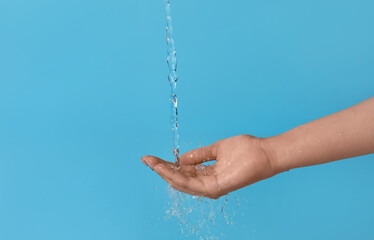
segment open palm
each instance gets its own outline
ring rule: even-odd
[[[144,156],[141,160],[155,171],[174,188],[181,191],[189,194],[207,197],[216,199],[228,193],[256,182],[270,177],[278,173],[273,169],[271,161],[264,147],[264,142],[262,138],[258,138],[248,135],[241,135],[219,141],[206,147],[192,150],[184,154],[180,158],[180,165],[178,166],[174,163],[165,161],[153,156]],[[213,160],[217,161],[212,165],[203,165],[202,163]]]

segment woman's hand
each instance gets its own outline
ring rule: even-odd
[[[219,141],[209,146],[193,150],[183,154],[180,158],[180,165],[178,166],[174,163],[168,162],[152,156],[145,156],[141,158],[142,162],[154,170],[166,181],[174,188],[186,193],[216,199],[228,193],[279,173],[273,166],[267,146],[266,139],[253,137],[248,135],[241,135]],[[211,160],[217,160],[213,165],[207,166],[200,164]]]
[[[164,161],[158,158],[150,156],[143,157],[142,161],[153,169],[173,187],[181,191],[191,194],[213,198],[217,198],[235,190],[256,182],[270,177],[276,174],[290,169],[314,165],[374,153],[374,96],[352,107],[300,126],[278,136],[267,138],[258,138],[247,135],[238,136],[222,140],[203,148],[193,150],[182,155],[180,159],[180,167],[173,163]],[[201,165],[202,162],[216,160],[215,164],[208,166]]]

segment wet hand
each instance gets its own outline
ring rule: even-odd
[[[233,191],[264,179],[271,177],[279,172],[274,169],[266,147],[266,139],[253,137],[248,135],[241,135],[219,141],[206,147],[195,149],[184,154],[180,158],[180,165],[178,166],[174,163],[165,161],[153,156],[145,156],[141,158],[142,162],[151,168],[157,173],[174,188],[186,193],[216,199]],[[215,164],[207,166],[201,163],[216,160]]]

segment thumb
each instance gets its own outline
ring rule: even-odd
[[[187,152],[180,156],[180,164],[183,165],[194,165],[209,161],[216,160],[217,156],[217,144],[215,143],[208,146],[200,148],[195,149]]]

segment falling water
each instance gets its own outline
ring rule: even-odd
[[[173,217],[177,219],[181,227],[181,233],[187,237],[194,235],[202,240],[216,240],[223,236],[223,229],[217,227],[217,223],[224,221],[220,226],[225,225],[233,225],[230,216],[235,216],[235,210],[233,210],[228,212],[227,204],[229,200],[227,196],[216,201],[199,197],[187,195],[174,189],[169,186],[168,191],[171,201],[167,210],[166,211],[166,219]],[[177,70],[177,62],[175,44],[173,36],[172,20],[171,15],[170,0],[165,0],[166,6],[167,21],[166,28],[167,56],[167,61],[169,69],[169,73],[168,78],[171,89],[170,99],[171,107],[172,139],[173,154],[175,158],[176,165],[179,166],[179,158],[180,154],[179,145],[178,122],[178,114],[176,88],[178,79]],[[235,196],[235,198],[238,207],[238,200]]]
[[[166,6],[167,21],[166,28],[167,55],[167,61],[169,69],[169,73],[168,78],[171,89],[170,101],[171,105],[171,112],[172,134],[172,140],[173,154],[175,157],[175,162],[179,165],[179,145],[178,122],[178,115],[177,102],[176,87],[178,79],[178,76],[176,72],[177,68],[177,62],[175,44],[173,36],[172,22],[170,4],[170,0],[165,0]]]

